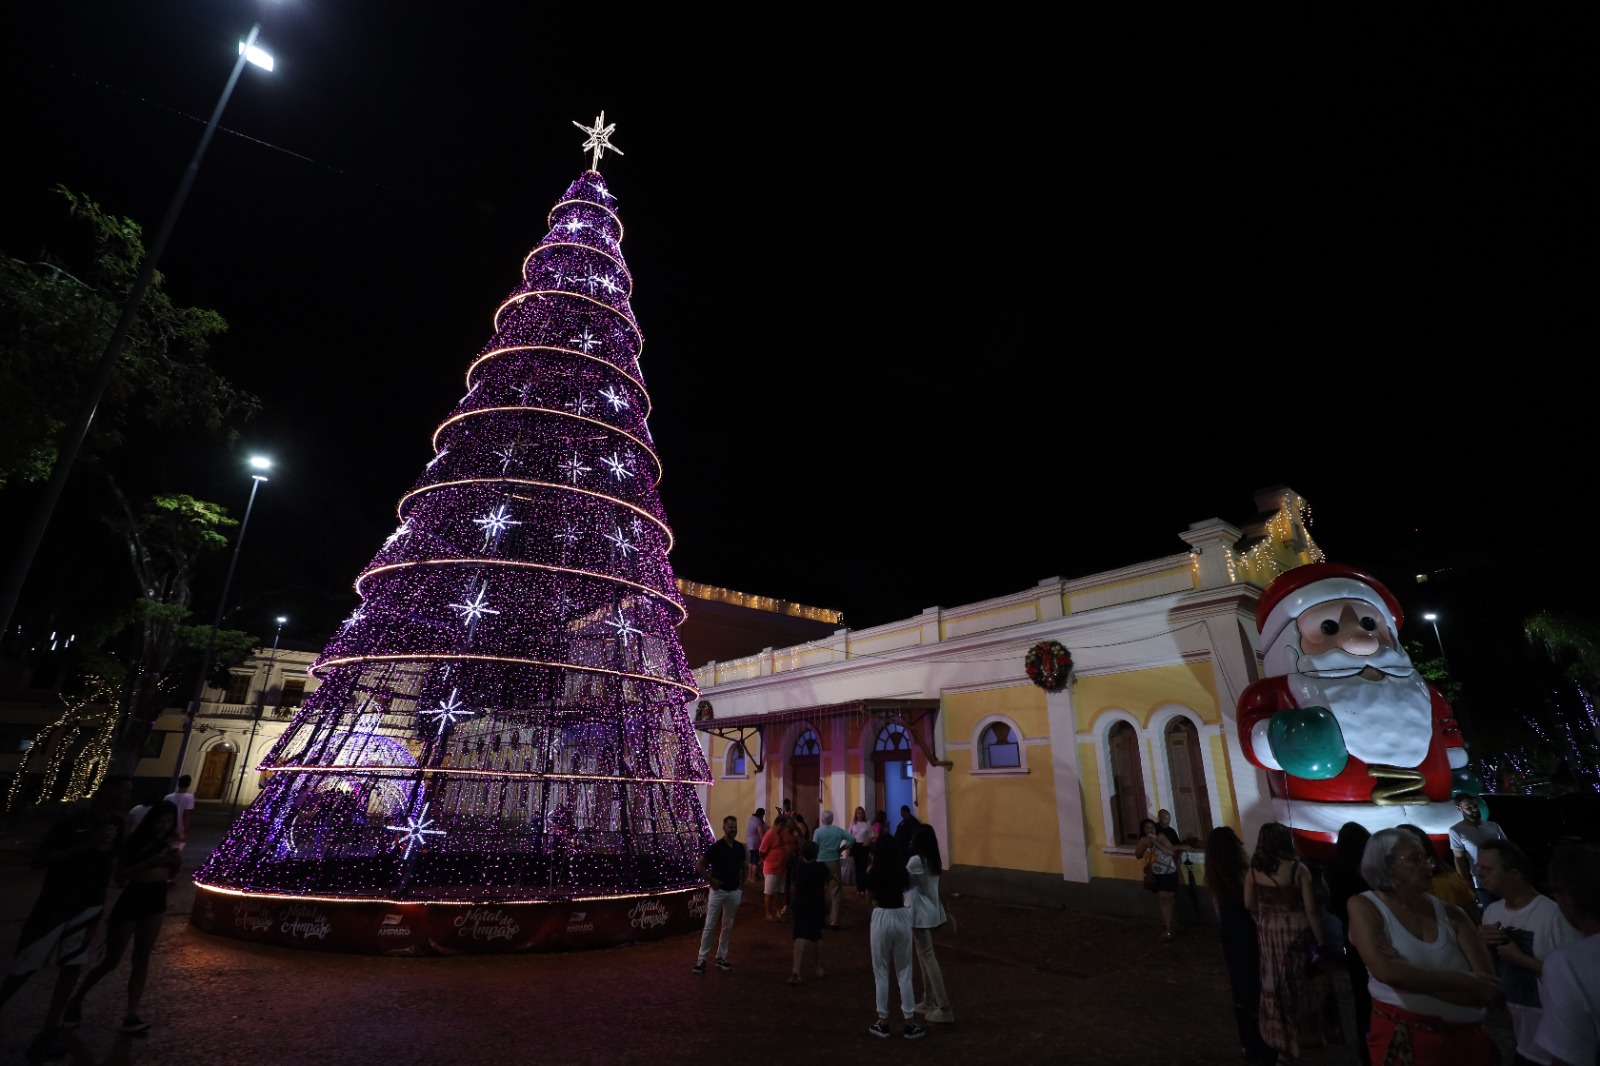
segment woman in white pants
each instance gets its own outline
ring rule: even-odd
[[[925,1030],[915,1022],[915,1009],[912,985],[912,954],[913,948],[912,911],[916,894],[910,891],[905,860],[892,836],[884,834],[874,846],[869,877],[874,904],[871,920],[870,942],[875,982],[877,1021],[868,1028],[872,1035],[884,1038],[893,1035],[887,1024],[889,1016],[889,988],[891,969],[898,984],[902,1011],[905,1021],[903,1036],[909,1040],[925,1036]]]
[[[951,1023],[954,1018],[933,944],[931,932],[947,920],[939,893],[942,862],[935,831],[925,822],[915,831],[910,846],[911,856],[906,864],[912,892],[912,917],[914,950],[923,975],[923,996],[918,1006],[926,1021],[932,1023]]]

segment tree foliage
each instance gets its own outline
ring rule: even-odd
[[[1552,663],[1564,668],[1567,679],[1584,688],[1592,690],[1600,687],[1600,623],[1551,612],[1538,612],[1524,620],[1524,631],[1528,640],[1543,651]]]
[[[194,569],[202,557],[228,547],[226,532],[240,524],[220,505],[183,494],[158,494],[135,509],[113,479],[107,479],[120,513],[109,524],[124,542],[131,572],[140,594],[134,605],[134,668],[127,670],[123,689],[126,727],[118,755],[125,758],[140,745],[152,722],[174,701],[178,667],[188,666],[191,677],[210,637],[210,627],[190,624]],[[259,642],[252,634],[220,629],[208,679],[225,681],[228,668],[244,660]]]
[[[0,252],[0,394],[6,398],[7,417],[0,420],[0,488],[13,479],[36,480],[49,476],[63,431],[76,419],[106,344],[145,257],[142,229],[134,220],[112,214],[87,197],[57,185],[55,190],[66,202],[65,226],[58,248],[27,259]],[[216,311],[176,305],[165,291],[158,271],[144,296],[84,447],[86,457],[113,450],[134,424],[158,427],[201,426],[214,432],[254,414],[259,400],[236,387],[205,362],[210,339],[228,328]]]

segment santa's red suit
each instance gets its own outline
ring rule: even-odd
[[[1255,610],[1267,677],[1249,686],[1238,701],[1239,740],[1248,759],[1268,772],[1274,819],[1293,829],[1308,858],[1329,858],[1339,827],[1355,821],[1372,831],[1411,822],[1440,838],[1460,816],[1451,802],[1453,773],[1468,761],[1450,705],[1436,688],[1417,673],[1397,636],[1404,614],[1391,592],[1370,575],[1347,565],[1320,563],[1298,567],[1278,577],[1265,591]],[[1316,759],[1292,748],[1290,725],[1305,721],[1314,718],[1306,731],[1321,738]],[[1338,728],[1327,725],[1327,717],[1306,708],[1327,708]],[[1275,748],[1273,717],[1287,712],[1279,726]]]

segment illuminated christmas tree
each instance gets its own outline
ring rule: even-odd
[[[494,310],[492,338],[466,372],[466,392],[433,435],[434,455],[398,507],[399,524],[355,583],[362,600],[311,670],[322,682],[261,765],[272,773],[266,787],[195,877],[204,892],[278,899],[425,904],[621,900],[665,900],[692,909],[695,858],[712,839],[695,787],[711,779],[684,706],[697,695],[675,629],[686,613],[667,557],[673,541],[656,490],[662,470],[646,423],[650,404],[639,366],[642,339],[628,302],[633,283],[623,259],[615,198],[594,168],[575,181],[549,214],[550,232],[523,261],[523,283]],[[610,145],[603,115],[589,132],[595,167]],[[684,921],[633,923],[633,931],[672,930]]]

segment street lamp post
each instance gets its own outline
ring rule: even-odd
[[[263,457],[252,456],[249,464],[257,473],[252,474],[253,484],[223,587],[192,697],[186,708],[180,745],[171,778],[171,790],[176,791],[200,702],[203,695],[221,624],[223,620],[228,596],[257,492],[267,478],[261,471],[271,468],[271,461]]]
[[[1431,623],[1434,631],[1441,656],[1441,660],[1448,666],[1447,656],[1443,648],[1438,625],[1438,613],[1429,612],[1423,615],[1423,619]]]
[[[251,729],[241,758],[240,769],[231,806],[232,813],[236,814],[243,781],[249,765],[250,755],[264,712],[264,706],[282,630],[287,621],[285,616],[276,617],[276,630],[272,647],[253,716]]]
[[[256,44],[260,29],[258,23],[240,44],[239,55],[199,143],[152,242],[103,351],[90,388],[77,419],[61,443],[45,492],[32,514],[0,590],[0,634],[7,631],[23,587],[70,472],[97,413],[97,409],[117,365],[123,345],[207,149],[246,63],[272,70],[273,58]]]

